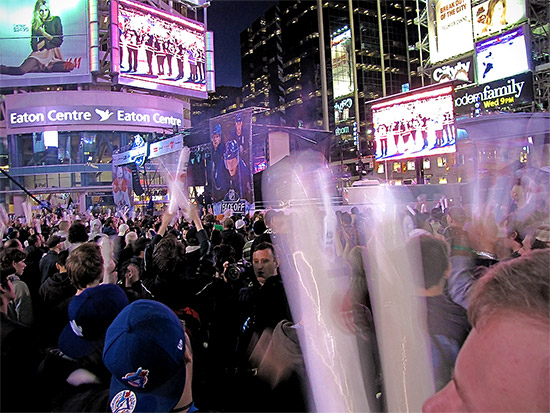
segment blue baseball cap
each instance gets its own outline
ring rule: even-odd
[[[183,326],[175,313],[162,303],[150,300],[137,300],[129,305],[120,313],[107,330],[103,355],[104,364],[112,374],[110,390],[110,406],[112,411],[130,413],[134,411],[145,412],[167,412],[173,409],[180,399],[184,389],[186,376],[185,349],[185,338]]]
[[[224,155],[224,159],[227,160],[236,158],[239,154],[239,149],[240,151],[239,145],[236,140],[231,140],[226,143],[226,145]]]
[[[242,122],[243,120],[242,115],[243,114],[239,113],[235,115],[235,122]]]
[[[91,354],[97,349],[101,353],[105,334],[110,324],[129,302],[125,293],[119,286],[112,284],[103,284],[95,287],[85,289],[81,294],[72,298],[68,307],[69,323],[60,334],[58,344],[61,351],[68,356],[75,359],[80,359]]]
[[[216,134],[221,135],[222,129],[220,124],[215,124],[212,130],[212,134],[214,135]]]

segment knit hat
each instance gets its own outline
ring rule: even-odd
[[[103,284],[98,286],[86,289],[79,295],[72,298],[68,307],[69,323],[59,336],[59,347],[62,352],[71,358],[80,359],[90,354],[96,349],[101,349],[107,328],[124,307],[128,305],[128,299],[125,293],[119,286],[112,284]]]
[[[124,223],[120,225],[118,229],[118,236],[124,236],[129,229],[129,226],[126,224]]]
[[[183,326],[173,311],[160,302],[149,300],[137,300],[126,307],[113,322],[107,331],[103,355],[104,364],[112,374],[110,390],[110,406],[112,411],[138,412],[169,412],[176,406],[182,395],[186,379],[185,346],[185,338]]]
[[[245,224],[244,220],[240,219],[235,222],[235,228],[238,230],[244,227],[245,225]]]

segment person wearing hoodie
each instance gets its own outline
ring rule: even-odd
[[[234,221],[230,218],[226,218],[223,222],[223,230],[221,234],[222,238],[222,244],[228,245],[234,248],[236,255],[235,255],[237,260],[242,259],[243,248],[246,242],[244,238],[240,233],[235,230],[235,225]]]

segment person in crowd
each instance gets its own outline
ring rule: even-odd
[[[154,298],[152,294],[143,284],[141,280],[141,260],[138,258],[132,258],[122,264],[118,273],[119,277],[119,284],[125,292],[130,302],[136,301],[138,299],[150,299]]]
[[[55,265],[57,270],[55,274],[45,280],[39,290],[39,295],[42,305],[42,313],[40,329],[43,340],[48,348],[57,345],[57,340],[62,330],[69,321],[68,316],[68,306],[70,301],[76,292],[76,288],[72,283],[66,269],[66,263],[69,253],[66,249],[58,253],[58,260]]]
[[[49,249],[47,253],[43,256],[39,263],[40,275],[41,275],[40,284],[42,285],[46,279],[50,277],[56,273],[57,269],[56,264],[58,260],[58,256],[61,251],[64,250],[64,244],[65,238],[62,238],[56,235],[53,235],[47,240],[46,245]]]
[[[120,253],[126,246],[125,236],[129,231],[129,227],[126,223],[122,223],[118,228],[118,233],[117,237],[113,241],[113,255],[114,259],[118,262]]]
[[[78,247],[84,243],[88,241],[88,234],[85,225],[79,222],[75,222],[69,227],[68,240],[70,244],[68,249],[70,253],[71,252]]]
[[[37,336],[32,329],[8,317],[8,304],[15,299],[15,289],[13,284],[15,280],[13,267],[0,269],[0,348],[1,354],[0,363],[1,367],[0,372],[0,410],[4,412],[19,412],[38,411],[37,401],[36,397],[29,397],[28,390],[29,383],[36,381],[36,372],[40,359]]]
[[[107,330],[103,356],[104,363],[112,375],[108,403],[112,412],[132,411],[187,412],[197,410],[193,403],[192,383],[193,371],[193,353],[187,336],[178,317],[166,306],[158,302],[149,300],[137,300],[123,309]]]
[[[114,217],[109,217],[105,222],[103,226],[102,233],[107,235],[108,236],[116,236],[118,232],[117,223]]]
[[[243,257],[246,261],[251,262],[252,258],[252,254],[253,244],[256,238],[257,238],[267,230],[265,223],[263,219],[257,219],[252,226],[254,238],[247,241],[243,247]]]
[[[223,222],[223,227],[224,229],[221,234],[222,238],[222,244],[229,245],[234,248],[237,260],[242,259],[242,251],[245,243],[245,239],[240,233],[235,230],[235,224],[232,218],[226,218]]]
[[[38,298],[38,292],[41,282],[39,263],[45,251],[42,246],[42,235],[34,233],[29,236],[26,241],[28,245],[24,250],[26,254],[25,263],[26,265],[20,278],[28,286],[35,312],[40,310],[37,308]]]
[[[549,358],[550,350],[550,273],[550,254],[545,250],[532,252],[521,257],[501,263],[489,269],[487,273],[475,283],[469,300],[468,317],[473,327],[457,358],[452,380],[446,387],[425,402],[423,412],[490,411],[503,411],[518,412],[550,410],[550,400],[548,396],[548,384],[550,380]]]
[[[12,283],[15,293],[15,298],[8,304],[8,315],[15,321],[28,326],[33,326],[34,322],[34,313],[32,299],[30,291],[26,283],[20,279],[26,266],[25,262],[26,254],[21,250],[14,248],[4,249],[0,254],[0,266],[3,268],[13,268],[14,272],[12,276]]]
[[[470,329],[465,309],[452,301],[444,292],[445,283],[450,272],[449,247],[445,241],[428,234],[423,234],[411,238],[406,245],[411,258],[411,262],[417,262],[421,264],[423,280],[418,290],[419,295],[426,298],[427,312],[427,325],[431,343],[432,359],[436,389],[440,391],[450,380],[458,352],[465,340]]]

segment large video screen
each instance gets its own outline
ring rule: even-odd
[[[210,119],[210,133],[211,141],[209,158],[206,164],[207,172],[207,179],[206,192],[211,194],[214,205],[214,213],[217,214],[225,210],[230,209],[238,213],[243,213],[248,210],[254,200],[251,160],[252,113],[249,109]]]
[[[1,0],[0,5],[0,86],[5,87],[13,87],[87,82],[91,80],[89,59],[88,16],[88,0]]]
[[[404,95],[398,95],[394,98],[384,99],[371,107],[376,145],[376,161],[395,160],[456,152],[456,134],[452,86],[444,86],[435,89],[425,90]]]
[[[476,61],[477,83],[486,83],[512,76],[516,74],[530,70],[530,61],[527,43],[525,33],[525,26],[521,26],[513,30],[482,41],[476,44]]]
[[[352,61],[351,29],[347,29],[341,32],[331,35],[331,57],[332,67],[333,89],[335,99],[352,94],[353,92]]]
[[[470,0],[427,0],[428,14],[428,30],[430,49],[430,58],[432,63],[436,63],[461,54],[473,50],[473,41],[471,15],[471,4]]]
[[[119,72],[119,83],[147,89],[158,90],[201,98],[207,98],[207,90],[206,81],[207,77],[206,66],[205,29],[202,23],[181,17],[173,16],[160,10],[135,2],[127,0],[119,0],[118,10],[120,66],[114,69]]]
[[[476,40],[482,37],[498,33],[510,26],[525,20],[526,16],[526,5],[525,0],[487,0],[472,8],[473,18],[473,25],[474,37]]]

